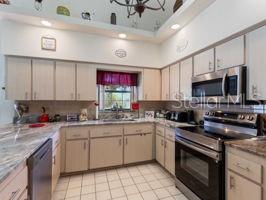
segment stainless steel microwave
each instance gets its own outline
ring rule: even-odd
[[[246,98],[246,90],[247,70],[245,66],[237,66],[239,67],[234,67],[222,70],[215,72],[202,75],[192,78],[192,92],[193,102],[198,103],[233,103],[237,104],[244,103]]]

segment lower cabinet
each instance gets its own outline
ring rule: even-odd
[[[93,169],[107,167],[121,165],[123,164],[123,151],[122,136],[120,137],[111,137],[95,138],[91,138],[90,141],[90,169]]]
[[[60,167],[61,151],[61,145],[59,144],[55,149],[53,152],[53,156],[52,173],[52,191],[54,191],[57,184],[58,178],[59,180],[60,172]]]
[[[163,167],[164,165],[164,159],[165,161],[164,154],[164,137],[163,137],[160,135],[156,134],[156,158],[157,162],[161,164]]]
[[[171,141],[166,139],[165,142],[165,168],[173,175],[175,175],[175,142]]]
[[[153,134],[151,133],[144,134],[128,135],[127,134],[124,138],[124,164],[135,163],[139,162],[152,160],[152,152]]]
[[[227,186],[227,200],[262,200],[262,187],[254,183],[231,171],[228,171],[227,176],[228,183]]]
[[[89,157],[88,152],[89,154],[88,147],[88,140],[86,139],[80,139],[76,140],[67,140],[66,143],[66,162],[65,171],[66,173],[73,172],[83,171],[88,170],[88,159]]]

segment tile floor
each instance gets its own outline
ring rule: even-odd
[[[93,173],[86,173],[86,174],[60,178],[53,196],[53,200],[118,200],[157,200],[161,199],[168,200],[188,200],[179,190],[175,188],[174,179],[162,168],[156,163],[151,164],[139,165],[138,166],[121,168],[113,170],[110,170]]]

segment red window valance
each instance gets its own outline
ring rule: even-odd
[[[136,73],[127,73],[121,72],[103,71],[97,71],[97,84],[102,85],[113,85],[130,86],[137,86],[138,81],[138,74]]]

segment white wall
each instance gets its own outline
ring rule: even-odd
[[[240,31],[262,21],[266,19],[266,0],[217,0],[193,20],[185,27],[179,32],[173,36],[163,43],[161,45],[162,66],[168,65],[180,59],[208,46]],[[184,47],[187,42],[188,46],[182,51],[177,51],[178,46]]]
[[[3,28],[1,29],[2,35],[1,53],[5,55],[14,55],[35,57],[70,60],[89,62],[103,63],[132,66],[147,67],[155,67],[161,67],[159,45],[138,41],[134,41],[111,38],[101,36],[75,32],[59,30],[33,26],[9,21],[2,20],[1,23]],[[41,36],[49,36],[57,39],[57,52],[41,50]],[[123,58],[116,57],[114,52],[118,49],[125,49],[127,52],[127,57]]]

